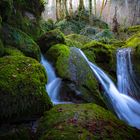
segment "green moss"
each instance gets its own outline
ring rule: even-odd
[[[136,34],[136,33],[140,32],[140,25],[135,25],[137,26],[131,26],[127,28],[124,29],[124,32],[130,35]]]
[[[128,126],[121,121],[116,118],[113,114],[106,110],[101,107],[94,104],[88,104],[74,105],[70,104],[72,105],[59,105],[54,107],[54,108],[47,112],[45,114],[40,121],[37,133],[38,133],[39,139],[40,140],[45,140],[46,138],[50,140],[57,140],[61,139],[68,140],[72,139],[75,140],[81,140],[90,139],[94,140],[103,139],[124,140],[133,139],[138,139],[140,138],[139,133],[139,131],[135,129]]]
[[[41,32],[41,24],[39,20],[34,17],[35,16],[30,13],[33,19],[30,19],[28,16],[22,15],[21,11],[17,11],[16,13],[12,14],[9,20],[8,21],[8,25],[9,23],[12,27],[17,28],[24,32],[35,40],[38,40],[36,39],[40,36]]]
[[[115,70],[115,60],[114,55],[115,57],[116,48],[110,45],[107,45],[96,41],[92,41],[88,43],[82,48],[82,49],[87,56],[90,61],[95,62],[105,70],[108,71],[112,69],[113,70]]]
[[[47,50],[52,46],[56,44],[63,43],[61,44],[65,44],[65,39],[64,35],[60,30],[56,29],[48,32],[47,32],[39,38],[38,43],[40,47],[42,52],[45,53],[46,53]]]
[[[140,31],[139,33],[134,35],[127,40],[126,42],[126,46],[131,47],[137,48],[136,47],[138,48],[139,45],[140,47]]]
[[[65,41],[67,46],[71,47],[82,48],[83,46],[81,43],[74,40],[73,40],[66,38]]]
[[[103,105],[105,106],[98,90],[98,84],[92,72],[87,63],[79,52],[78,49],[71,47],[70,49],[69,47],[62,44],[58,44],[54,46],[53,46],[47,51],[46,56],[54,63],[57,73],[61,78],[66,79],[74,83],[79,91],[80,91],[79,98],[82,98],[84,101],[89,102],[95,102],[103,106]]]
[[[69,34],[71,35],[66,36],[66,38],[72,40],[70,41],[78,42],[82,44],[82,46],[91,41],[92,40],[87,37],[83,35],[73,34]],[[73,45],[73,47],[74,47],[74,46]]]
[[[40,17],[42,12],[44,11],[44,3],[45,5],[44,0],[33,0],[29,2],[28,0],[14,0],[14,4],[13,2],[15,9],[22,11],[21,12],[27,11],[33,13],[36,17]]]
[[[20,50],[27,56],[37,59],[39,62],[40,60],[40,49],[38,45],[26,34],[20,30],[15,28],[13,28],[9,26],[5,25],[2,29],[2,38],[5,45],[8,45],[13,46]]]
[[[85,27],[85,28],[81,30],[80,34],[84,35],[85,36],[86,36],[91,39],[95,39],[95,35],[101,31],[101,29],[99,28],[97,28],[93,26],[87,26],[89,27]]]
[[[24,55],[21,51],[16,48],[12,47],[5,47],[4,52],[4,56],[10,55],[11,56],[24,56]]]
[[[43,112],[51,107],[51,103],[47,94],[45,90],[45,85],[47,81],[47,79],[45,71],[43,67],[34,59],[28,57],[20,56],[14,55],[16,56],[7,56],[0,58],[0,101],[1,99],[0,106],[0,113],[1,111],[0,117],[0,121],[6,122],[11,121],[19,121],[26,120],[30,119],[34,117],[40,116]]]

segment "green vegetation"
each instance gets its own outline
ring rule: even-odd
[[[74,82],[77,88],[80,92],[79,98],[82,98],[84,101],[89,102],[95,102],[100,105],[105,106],[101,96],[98,89],[98,84],[92,72],[87,63],[76,48],[69,48],[69,47],[62,44],[58,44],[54,46],[53,46],[47,51],[46,55],[54,64],[57,73],[61,78],[66,79],[72,82]]]
[[[52,46],[56,44],[62,43],[63,45],[65,42],[65,38],[62,32],[61,32],[57,29],[47,32],[38,39],[38,43],[42,52],[45,53],[46,53],[47,50]]]
[[[124,123],[116,118],[112,113],[105,109],[107,108],[108,99],[104,97],[103,89],[101,88],[100,84],[96,79],[94,74],[85,60],[80,53],[78,49],[80,49],[85,53],[89,60],[98,65],[102,68],[115,79],[116,77],[116,50],[120,47],[130,47],[133,49],[132,54],[133,67],[139,83],[140,75],[140,67],[139,63],[140,57],[140,25],[137,25],[125,28],[120,27],[117,18],[117,7],[115,10],[113,21],[115,25],[112,24],[112,30],[117,31],[116,33],[111,32],[111,27],[105,22],[108,18],[111,5],[111,1],[102,0],[101,7],[99,11],[97,1],[88,0],[89,4],[87,8],[85,5],[84,0],[79,0],[79,4],[77,6],[77,11],[74,12],[73,1],[63,0],[56,0],[56,17],[57,21],[50,19],[47,21],[41,17],[45,7],[45,0],[0,0],[0,125],[0,140],[50,140],[89,140],[108,139],[117,140],[140,139],[139,131],[134,128],[128,126]],[[64,101],[71,101],[74,103],[82,103],[80,104],[57,105],[52,108],[52,103],[46,91],[47,76],[44,67],[39,63],[42,52],[52,63],[59,78],[62,78],[62,86],[60,90],[60,99],[64,94]],[[103,22],[101,18],[105,11],[106,16]],[[107,3],[109,3],[108,10],[103,11]],[[33,122],[37,123],[39,118],[40,120],[39,125],[33,124]],[[41,118],[45,111],[45,115]],[[37,126],[37,132],[35,130]]]
[[[47,140],[45,139],[54,140],[63,140],[61,139],[68,140],[72,139],[75,140],[81,140],[90,139],[94,140],[103,139],[124,140],[133,139],[138,139],[140,138],[139,133],[137,130],[128,126],[121,121],[116,118],[113,114],[99,106],[94,104],[87,104],[75,105],[69,104],[71,105],[59,105],[54,107],[54,108],[47,112],[45,114],[40,121],[38,130],[38,134],[39,140]]]
[[[92,41],[88,43],[87,43],[82,49],[87,56],[88,58],[91,62],[95,62],[107,71],[112,67],[115,66],[111,64],[114,63],[115,63],[114,56],[116,50],[113,46],[107,45],[104,44],[96,41]]]
[[[0,113],[1,111],[0,117],[0,121],[2,122],[6,122],[10,121],[10,122],[27,120],[32,118],[35,117],[42,115],[44,111],[50,109],[51,105],[52,106],[48,96],[45,90],[45,85],[47,81],[47,79],[44,68],[35,60],[31,58],[27,57],[25,57],[22,55],[14,55],[12,56],[7,56],[0,58],[0,101],[1,99],[0,106]]]
[[[34,42],[32,38],[20,30],[7,25],[6,25],[4,26],[3,26],[1,35],[4,45],[8,45],[13,46],[20,50],[27,56],[37,59],[39,62],[40,60],[40,52],[41,54],[39,46]]]
[[[76,34],[71,34],[65,37],[67,38],[67,39],[72,41],[73,42],[77,42],[81,43],[82,46],[80,48],[86,44],[87,43],[91,41],[92,40],[87,37],[87,36]],[[74,47],[76,46],[71,46]]]

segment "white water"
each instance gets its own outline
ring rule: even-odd
[[[123,120],[130,125],[140,129],[140,104],[135,100],[129,96],[124,94],[120,93],[113,82],[102,69],[97,66],[89,61],[83,52],[79,49],[79,51],[85,59],[94,73],[97,78],[101,83],[107,95],[110,99],[111,105],[113,106],[114,110],[120,119]]]
[[[54,105],[55,104],[60,104],[61,102],[59,99],[59,92],[61,84],[61,79],[57,77],[52,66],[42,54],[41,56],[41,63],[44,67],[46,71],[48,79],[48,82],[46,86],[46,89],[50,98]]]
[[[131,62],[131,57],[132,49],[130,48],[126,48],[122,49],[119,49],[117,52],[117,72],[118,86],[118,90],[122,93],[130,96],[133,97],[138,100],[140,97],[139,98],[140,89],[140,85],[138,81],[137,80],[136,82],[137,78],[133,69],[132,60]]]

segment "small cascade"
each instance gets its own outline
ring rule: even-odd
[[[135,100],[129,96],[121,93],[118,90],[113,82],[102,69],[97,66],[89,61],[83,52],[79,49],[79,51],[81,54],[85,59],[89,65],[95,75],[102,85],[107,95],[105,96],[108,96],[111,104],[112,105],[114,110],[120,119],[123,120],[130,125],[136,127],[140,129],[140,104]]]
[[[140,94],[139,96],[140,90],[140,85],[138,80],[137,82],[137,78],[133,69],[132,60],[131,62],[131,57],[132,49],[130,48],[122,48],[124,49],[119,49],[117,52],[117,74],[118,84],[118,88],[119,92],[120,92],[124,94],[128,95],[136,99],[137,100],[139,100],[140,98]]]
[[[54,103],[52,104],[60,104],[61,102],[59,99],[59,91],[61,84],[61,79],[57,77],[54,70],[52,66],[42,54],[41,57],[41,63],[44,67],[46,71],[48,78],[48,82],[46,86],[46,89],[50,98],[52,99],[50,100]]]

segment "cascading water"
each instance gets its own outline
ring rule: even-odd
[[[140,99],[140,86],[139,81],[135,81],[137,80],[137,78],[134,72],[132,63],[131,58],[132,49],[130,48],[125,48],[123,49],[119,49],[117,52],[117,74],[118,84],[118,88],[119,92],[123,93],[124,94],[128,95],[138,100]]]
[[[42,54],[41,57],[41,63],[44,67],[46,71],[48,78],[48,82],[46,86],[46,89],[50,98],[53,103],[54,104],[58,104],[62,102],[60,101],[58,95],[59,97],[58,93],[59,95],[59,91],[61,84],[61,79],[57,77],[52,66],[51,65],[45,58]]]
[[[85,59],[94,73],[97,78],[101,83],[106,93],[110,100],[111,104],[112,105],[114,110],[120,119],[125,121],[126,122],[130,125],[136,127],[140,129],[140,104],[135,100],[129,96],[124,94],[120,93],[113,82],[112,81],[107,75],[104,71],[94,64],[89,61],[83,52],[79,49],[79,51],[81,54]]]

